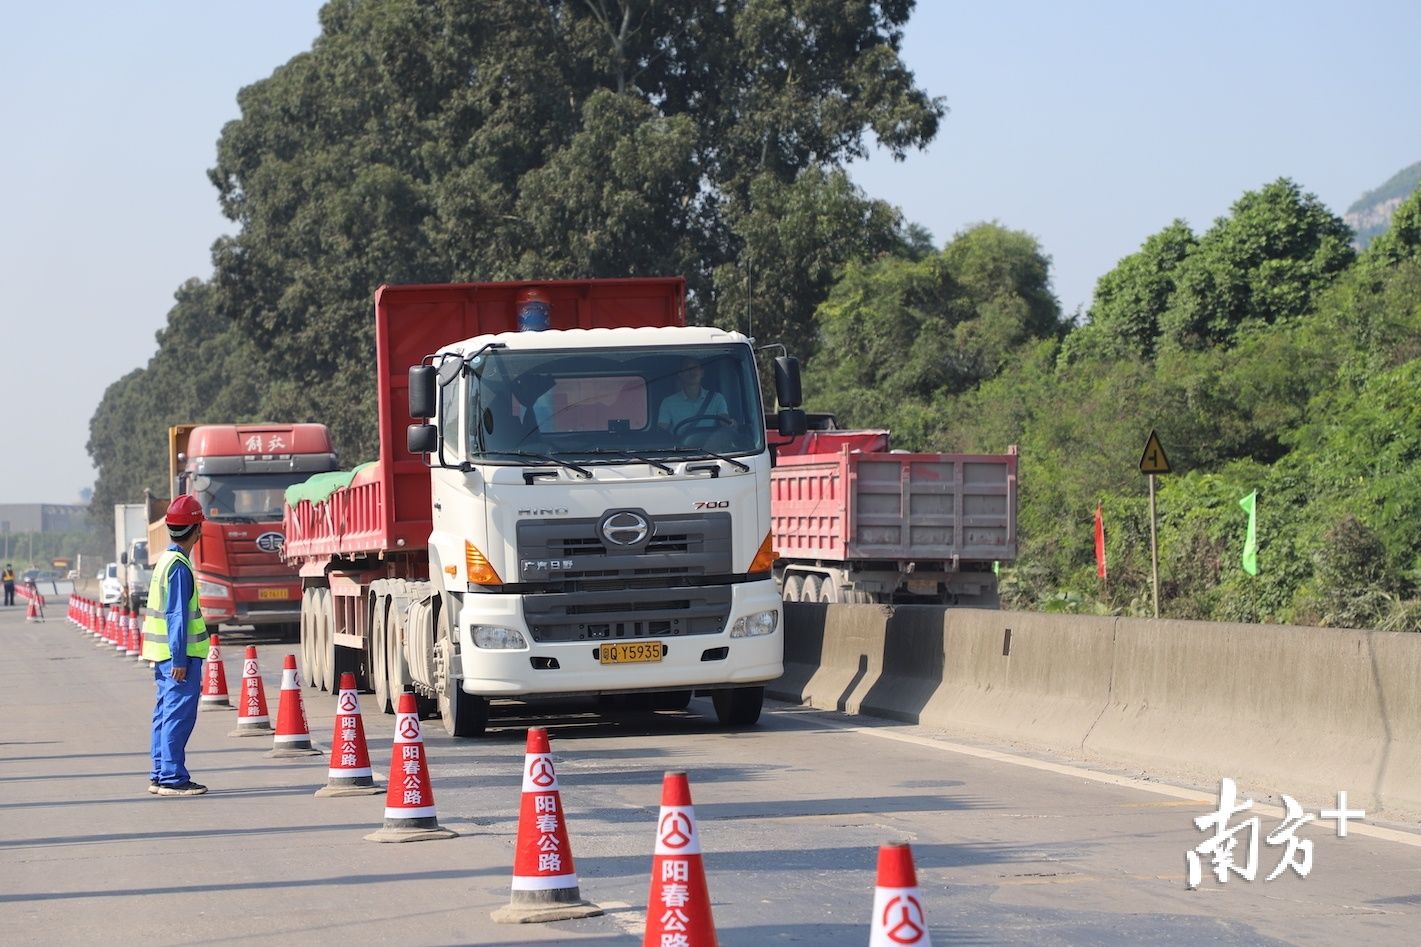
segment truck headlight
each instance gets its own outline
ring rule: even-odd
[[[775,609],[755,612],[737,619],[731,627],[730,638],[741,638],[761,636],[772,634],[776,630],[779,612]]]
[[[528,647],[526,640],[519,630],[498,626],[475,625],[471,627],[472,637],[475,645],[481,649],[498,650],[524,649]]]
[[[205,580],[198,580],[197,584],[198,590],[198,594],[200,598],[231,598],[231,591],[230,587],[217,583]]]

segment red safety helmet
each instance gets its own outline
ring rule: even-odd
[[[180,529],[204,522],[204,517],[201,505],[193,495],[183,495],[175,498],[168,507],[165,517],[165,522],[169,527]]]

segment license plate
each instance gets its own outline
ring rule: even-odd
[[[600,650],[600,663],[604,665],[631,663],[646,663],[661,662],[663,654],[663,646],[661,642],[634,642],[632,643],[604,644]]]
[[[284,588],[267,588],[258,590],[258,599],[263,600],[285,600],[290,598],[289,590]]]

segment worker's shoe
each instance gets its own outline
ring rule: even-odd
[[[157,789],[157,794],[161,796],[194,796],[204,794],[209,790],[205,786],[189,780],[178,784],[160,784]]]
[[[156,780],[150,780],[148,787],[148,793],[156,795],[159,791],[160,783]]]

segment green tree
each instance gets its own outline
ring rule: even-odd
[[[1245,331],[1297,318],[1313,309],[1319,293],[1350,265],[1355,255],[1350,246],[1351,229],[1316,199],[1288,179],[1280,179],[1255,192],[1248,192],[1233,205],[1229,216],[1217,220],[1175,270],[1176,287],[1167,311],[1160,316],[1160,330],[1171,347],[1187,349],[1232,345]]]
[[[748,257],[775,317],[755,328],[763,340],[811,346],[810,314],[836,266],[900,241],[898,214],[845,186],[833,169],[866,152],[868,133],[896,157],[931,140],[944,108],[917,88],[897,53],[913,3],[824,0],[659,3],[604,0],[490,0],[476,4],[439,0],[335,0],[322,9],[322,32],[312,49],[240,93],[241,118],[224,128],[212,176],[225,212],[240,229],[214,251],[225,314],[265,353],[275,384],[261,401],[269,412],[327,420],[347,455],[375,453],[370,298],[379,283],[686,272],[695,319],[718,321],[720,296],[735,297],[735,262]],[[767,227],[764,214],[779,203],[796,207],[795,227]],[[815,210],[839,225],[868,229],[847,235],[817,219]]]
[[[932,437],[936,399],[968,390],[1001,371],[1018,348],[1037,339],[1058,337],[1063,328],[1057,303],[1049,288],[1049,261],[1032,236],[994,224],[980,224],[957,235],[940,253],[918,260],[893,257],[848,266],[817,313],[823,342],[807,373],[807,395],[812,408],[832,411],[850,425],[893,426],[901,447],[922,447]]]
[[[1124,258],[1097,282],[1086,325],[1071,333],[1063,352],[1067,360],[1133,357],[1153,358],[1160,332],[1160,319],[1168,309],[1176,289],[1176,274],[1181,264],[1197,245],[1197,240],[1185,221],[1177,219],[1162,231],[1147,238],[1138,252]]]

